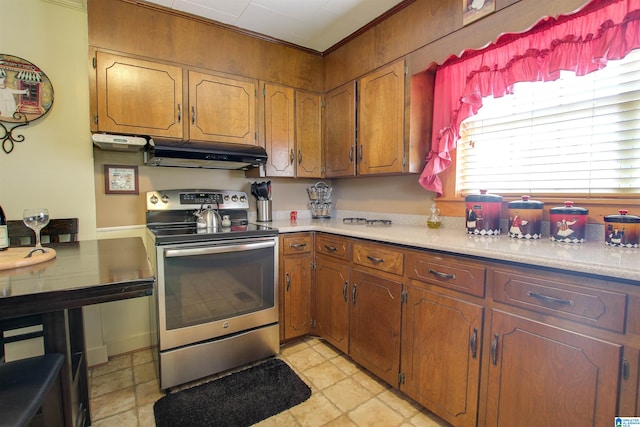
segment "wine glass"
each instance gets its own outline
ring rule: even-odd
[[[50,219],[48,209],[42,208],[32,208],[23,210],[23,220],[25,225],[30,228],[34,230],[36,239],[35,249],[42,249],[40,241],[40,231],[48,224]]]

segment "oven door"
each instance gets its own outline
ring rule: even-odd
[[[271,237],[223,240],[194,244],[177,244],[157,247],[157,265],[159,345],[161,351],[214,339],[278,322],[277,291],[277,266],[278,238]]]

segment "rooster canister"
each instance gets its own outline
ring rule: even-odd
[[[574,206],[572,201],[566,201],[562,207],[550,208],[550,240],[569,243],[583,243],[585,240],[585,232],[588,213],[588,209]]]
[[[607,245],[633,248],[639,247],[640,233],[640,217],[633,215],[628,215],[628,210],[619,210],[619,214],[615,215],[608,215],[604,217],[605,225],[605,242]]]
[[[541,239],[541,226],[544,203],[539,201],[531,200],[528,195],[523,195],[520,200],[513,201],[508,203],[509,229],[508,234],[510,237],[522,239]]]
[[[480,190],[480,194],[467,195],[465,198],[466,210],[466,226],[467,234],[476,235],[491,236],[500,234],[500,219],[502,204],[502,197],[498,195],[489,194],[484,190]]]

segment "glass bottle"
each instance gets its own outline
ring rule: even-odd
[[[431,228],[436,229],[440,227],[441,223],[439,216],[440,214],[440,209],[436,207],[436,203],[433,203],[430,209],[431,213],[431,214],[428,219],[427,224],[429,228]]]

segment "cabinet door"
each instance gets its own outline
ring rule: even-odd
[[[302,91],[296,91],[296,145],[297,149],[296,158],[296,176],[302,178],[323,178],[322,157],[321,120],[322,114],[321,97],[319,94]]]
[[[597,427],[611,424],[616,415],[622,348],[618,345],[499,311],[493,309],[491,323],[488,395],[486,425],[503,427],[521,425],[524,419],[529,426],[548,426],[565,424],[568,420],[573,425]]]
[[[349,264],[332,260],[326,257],[318,257],[316,262],[315,279],[315,327],[318,334],[344,353],[349,353],[349,305],[348,301],[349,281]]]
[[[296,156],[295,141],[295,109],[294,88],[266,83],[264,88],[265,104],[265,145],[268,155],[268,161],[266,165],[266,176],[283,176],[294,177]]]
[[[311,314],[311,268],[312,258],[310,253],[303,255],[289,256],[284,259],[284,297],[284,339],[287,340],[305,335],[310,332]]]
[[[483,317],[483,307],[460,299],[439,294],[418,286],[404,285],[407,292],[407,301],[403,308],[402,319],[402,356],[401,365],[404,376],[404,383],[399,386],[402,391],[450,423],[459,427],[476,425],[478,406],[478,395],[480,375],[480,348]]]
[[[355,82],[351,82],[325,94],[325,133],[323,137],[325,160],[325,174],[326,178],[351,176],[355,175],[355,163],[356,112],[356,99]]]
[[[189,71],[189,125],[190,139],[197,141],[210,141],[253,145],[257,144],[256,127],[256,104],[257,82],[253,80],[243,80]]]
[[[183,138],[182,107],[182,68],[168,65],[118,56],[97,51],[96,58],[96,69],[98,130],[104,132],[158,136],[176,138]]]
[[[397,388],[400,362],[400,335],[402,283],[383,278],[358,270],[352,270],[350,330],[350,356],[364,367],[391,385]]]
[[[359,85],[358,118],[358,158],[357,171],[358,175],[397,173],[403,172],[404,140],[404,96],[405,84],[404,61],[400,61],[361,78]]]

